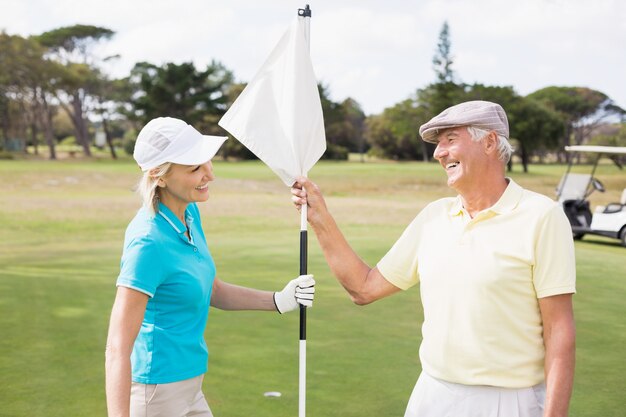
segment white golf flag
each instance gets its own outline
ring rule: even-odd
[[[326,150],[326,143],[321,103],[310,57],[308,41],[305,35],[307,27],[305,17],[298,16],[285,33],[261,68],[218,123],[249,149],[275,172],[287,186],[291,186],[299,175],[305,176]]]

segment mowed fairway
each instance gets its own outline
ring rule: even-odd
[[[0,161],[0,417],[106,416],[104,389],[104,352],[109,315],[113,300],[125,227],[141,203],[131,190],[139,177],[138,168],[129,161]],[[415,288],[365,307],[354,306],[329,272],[312,232],[309,241],[309,271],[315,274],[318,285],[315,306],[308,313],[308,348],[307,415],[312,417],[401,416],[420,369],[418,354],[422,318],[419,290]],[[216,163],[217,180],[210,186],[211,200],[201,205],[204,229],[222,280],[242,285],[277,291],[298,273],[299,215],[290,202],[289,190],[261,162]],[[265,312],[227,312],[211,309],[206,335],[210,351],[209,369],[203,387],[216,417],[269,417],[298,415],[298,314],[281,315]],[[571,417],[623,417],[626,404],[626,249],[609,240],[588,238],[576,244],[578,272],[578,294],[574,298],[577,323],[577,369]],[[326,193],[328,204],[353,247],[372,266],[383,256],[417,212],[433,199],[454,194],[445,185],[444,174],[437,164],[409,163],[322,163],[309,174]],[[511,176],[523,186],[553,197],[563,166],[531,166],[531,174],[514,172]],[[606,164],[597,173],[609,191],[592,202],[599,204],[617,200],[626,183],[626,174]],[[281,398],[264,398],[266,391],[281,391]]]

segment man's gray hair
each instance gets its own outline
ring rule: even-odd
[[[513,153],[513,148],[509,142],[506,137],[498,134],[498,155],[500,160],[507,164],[510,160]],[[472,126],[467,126],[467,130],[470,135],[474,141],[479,141],[487,135],[489,131]]]

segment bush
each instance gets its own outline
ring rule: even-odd
[[[347,147],[331,144],[327,144],[327,148],[321,159],[334,160],[347,160],[349,155],[349,151]]]
[[[59,142],[59,145],[66,146],[77,146],[77,142],[75,136],[67,136]]]
[[[122,143],[123,144],[123,148],[126,154],[132,156],[134,151],[135,143],[136,142],[134,138],[133,139],[125,138]]]
[[[222,145],[218,154],[224,158],[224,160],[232,159],[241,160],[253,160],[257,158],[253,153],[242,144],[234,138],[231,137]]]

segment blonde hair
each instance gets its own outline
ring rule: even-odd
[[[505,164],[509,162],[514,151],[512,147],[507,138],[501,135],[497,135],[498,139],[498,153],[499,159],[505,163]],[[479,141],[487,135],[489,131],[472,126],[467,126],[467,130],[470,135],[474,141]]]
[[[136,191],[140,196],[144,206],[153,217],[158,213],[159,196],[158,180],[167,174],[173,164],[169,162],[166,162],[154,168],[144,172],[142,177],[136,187]]]

